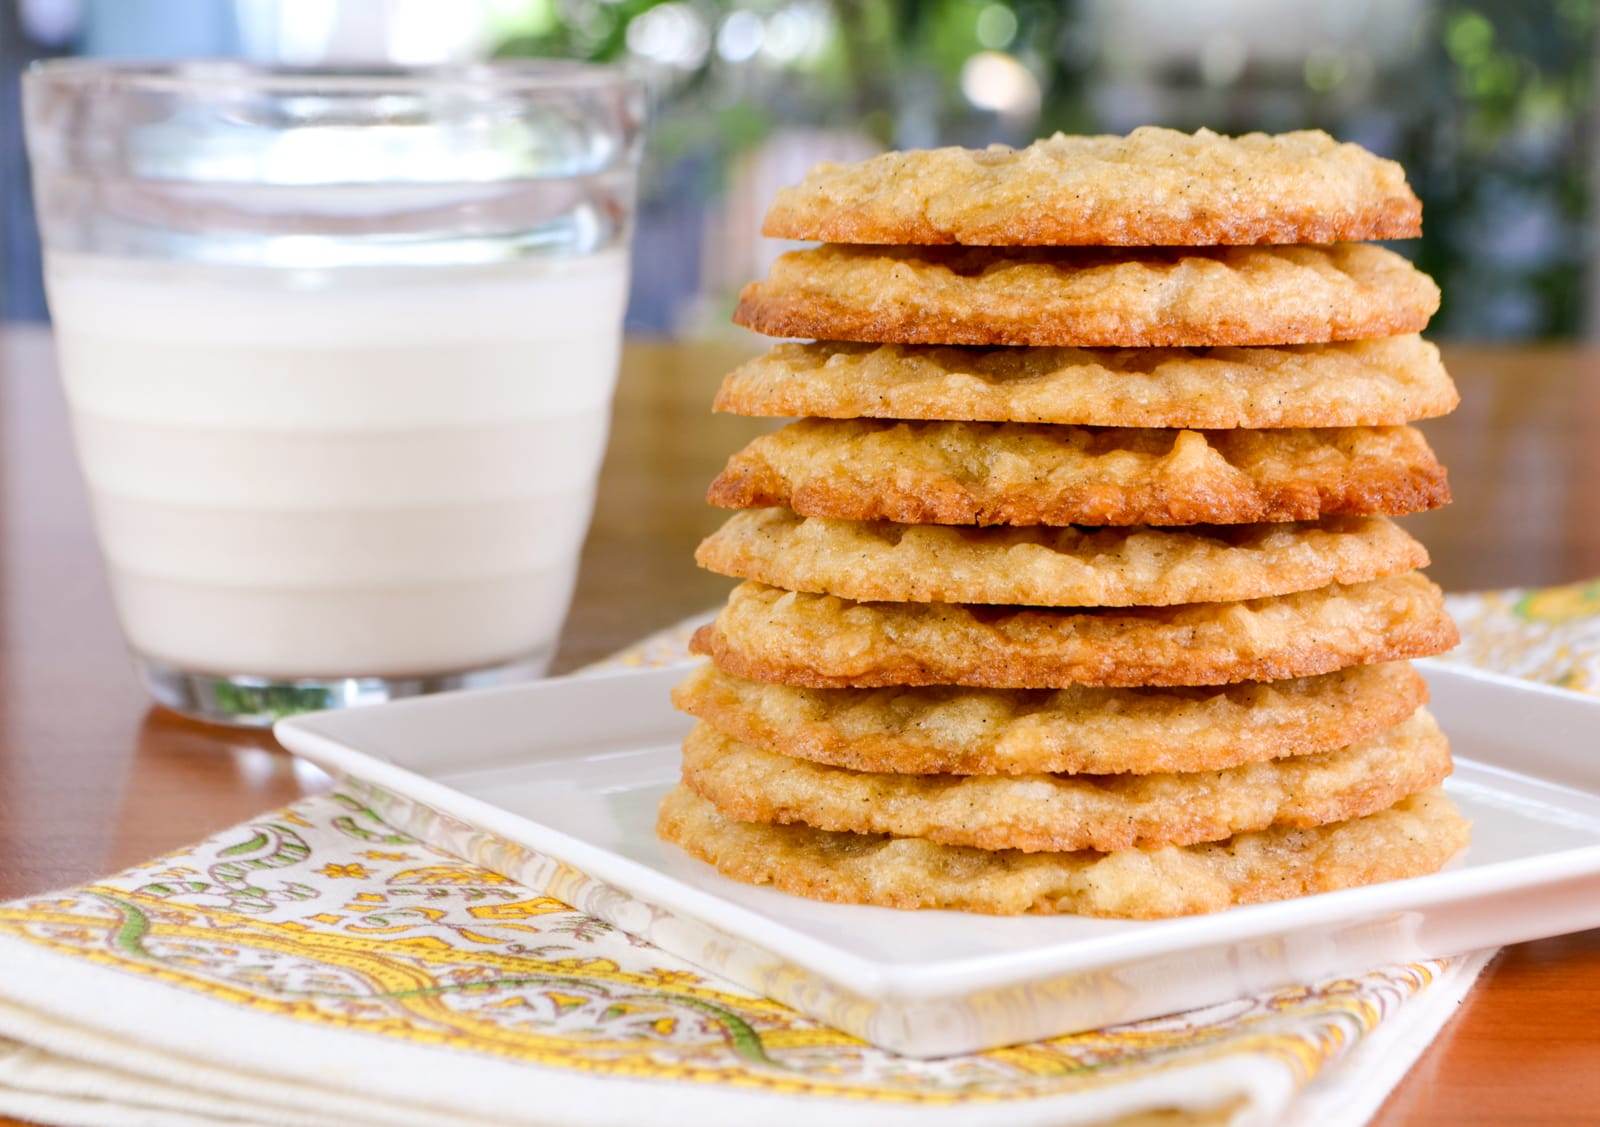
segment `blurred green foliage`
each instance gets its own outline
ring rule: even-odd
[[[1589,261],[1595,250],[1589,222],[1593,200],[1593,68],[1597,7],[1589,0],[1561,0],[1553,4],[1497,0],[1444,4],[1421,71],[1433,78],[1427,103],[1408,131],[1402,158],[1425,204],[1425,232],[1417,258],[1439,280],[1447,299],[1438,324],[1440,331],[1460,336],[1537,337],[1578,335],[1587,320]]]

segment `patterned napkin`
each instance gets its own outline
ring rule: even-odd
[[[865,1124],[1098,1123],[1363,1124],[1446,1021],[1491,953],[1382,968],[1174,1016],[934,1062],[896,1058],[724,981],[500,875],[435,850],[388,826],[347,788],[335,789],[97,883],[0,905],[0,1113],[60,1124],[172,1125],[653,1124]],[[1600,688],[1600,583],[1452,598],[1467,641],[1451,658],[1577,688]],[[683,627],[615,659],[633,667],[682,658]]]

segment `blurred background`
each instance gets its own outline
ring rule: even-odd
[[[61,55],[155,58],[226,56],[296,64],[374,62],[426,65],[500,57],[555,56],[624,63],[648,76],[656,114],[644,180],[629,328],[645,335],[724,333],[733,293],[783,248],[758,237],[759,218],[772,193],[821,159],[856,159],[883,148],[1020,143],[1053,131],[1121,132],[1146,123],[1234,132],[1319,127],[1402,161],[1426,206],[1426,236],[1401,247],[1438,278],[1447,297],[1431,335],[1472,340],[1582,339],[1600,334],[1600,278],[1589,216],[1596,194],[1593,77],[1597,0],[920,0],[0,0],[0,319],[40,320],[45,314],[18,113],[18,74],[32,59]]]

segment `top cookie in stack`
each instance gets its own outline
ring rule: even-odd
[[[735,321],[770,335],[815,338],[778,347],[727,377],[716,406],[745,415],[807,416],[736,453],[709,491],[712,503],[740,510],[696,554],[702,566],[746,581],[693,644],[712,658],[675,696],[701,722],[685,743],[684,784],[663,802],[660,832],[729,875],[820,898],[895,906],[1150,917],[1193,913],[1430,872],[1465,845],[1466,825],[1437,787],[1451,760],[1408,659],[1442,651],[1456,640],[1420,545],[1387,518],[1447,502],[1446,474],[1411,422],[1451,411],[1457,396],[1433,346],[1415,336],[1438,306],[1438,288],[1396,253],[1352,241],[1418,235],[1421,209],[1397,165],[1316,132],[1234,138],[1145,128],[1125,137],[1055,137],[1021,150],[894,152],[854,166],[823,165],[775,201],[765,232],[825,244],[785,255],[742,295]]]

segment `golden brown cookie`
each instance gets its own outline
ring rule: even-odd
[[[1108,853],[991,851],[937,844],[921,839],[828,832],[807,827],[738,822],[723,815],[711,804],[681,785],[664,796],[656,832],[730,878],[820,900],[910,909],[949,909],[996,914],[1065,914],[1144,919],[1182,916],[1434,873],[1467,845],[1470,826],[1440,789],[1427,791],[1366,817],[1309,829],[1273,828],[1210,843]]]
[[[1076,427],[1026,424],[806,419],[756,439],[732,457],[708,490],[708,502],[724,508],[785,507],[803,515],[916,524],[1178,525],[1298,521],[1333,515],[1398,515],[1444,505],[1450,498],[1447,476],[1420,432],[1410,427],[1206,431]]]
[[[1270,348],[1159,349],[973,348],[836,342],[780,344],[727,375],[714,401],[718,411],[747,416],[1014,422],[1133,427],[1228,428],[1332,427],[1394,425],[1447,414],[1460,400],[1435,346],[1413,334],[1382,339]]]
[[[711,571],[792,590],[836,595],[860,601],[944,602],[1038,606],[1159,606],[1179,603],[1237,601],[1383,577],[1426,566],[1429,557],[1422,545],[1389,519],[1368,517],[1329,517],[1319,522],[1165,528],[1005,527],[979,528],[852,521],[800,516],[785,508],[767,508],[738,512],[699,546],[695,560]]]
[[[1145,126],[1126,136],[1053,135],[1016,150],[997,145],[983,150],[952,148],[886,153],[856,164],[818,164],[800,184],[780,191],[766,217],[762,233],[774,237],[839,243],[1012,245],[1191,245],[1329,242],[1417,237],[1421,232],[1421,206],[1399,165],[1320,131],[1222,136],[1205,129],[1192,134]]]
[[[1368,815],[1442,782],[1452,769],[1448,742],[1425,708],[1395,727],[1350,747],[1215,771],[1177,774],[1115,775],[913,775],[855,772],[788,757],[740,743],[701,723],[683,744],[683,784],[737,821],[807,825],[821,830],[922,838],[939,844],[1025,851],[1115,850],[1213,841],[1273,826],[1311,827]]]
[[[1342,243],[1327,247],[1152,248],[1144,250],[939,247],[824,246],[786,253],[775,262],[767,278],[743,288],[734,321],[772,336],[911,344],[1022,345],[1120,347],[1298,344],[1393,336],[1421,331],[1438,307],[1439,291],[1434,282],[1392,251],[1368,244]]]
[[[1189,604],[1162,608],[1074,609],[990,607],[915,603],[856,603],[830,596],[788,592],[748,581],[735,589],[715,621],[695,632],[691,651],[711,656],[720,669],[744,678],[817,688],[952,684],[992,688],[1058,688],[1073,684],[1111,687],[1205,685],[1311,676],[1356,665],[1426,656],[1452,647],[1458,639],[1437,587],[1418,572],[1402,576],[1246,602]]]
[[[1348,668],[1319,676],[1269,682],[1186,688],[1100,688],[1077,686],[1056,690],[1003,690],[942,686],[859,689],[815,689],[747,680],[703,664],[673,691],[674,704],[736,740],[781,754],[859,771],[921,774],[1152,773],[1220,770],[1282,757],[1318,753],[1357,743],[1399,723],[1427,701],[1426,682],[1408,663],[1394,662]]]

